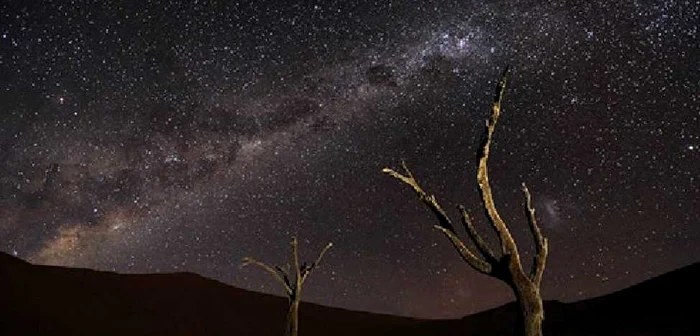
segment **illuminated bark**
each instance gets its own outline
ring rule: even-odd
[[[516,244],[508,228],[498,212],[494,202],[488,172],[488,162],[493,134],[501,112],[501,105],[509,72],[506,68],[498,84],[490,118],[486,123],[486,135],[479,153],[477,180],[484,208],[490,223],[497,234],[501,247],[500,257],[493,252],[473,226],[471,219],[463,207],[459,207],[463,226],[477,249],[473,252],[458,236],[450,219],[435,197],[425,192],[404,162],[402,164],[404,172],[399,173],[389,168],[381,170],[411,187],[418,197],[438,218],[438,224],[434,227],[443,233],[457,250],[464,261],[477,271],[501,280],[511,287],[520,306],[521,316],[521,334],[528,336],[541,336],[544,313],[540,287],[548,252],[547,239],[543,237],[537,222],[529,191],[523,182],[522,187],[526,201],[525,207],[527,214],[530,230],[535,241],[535,255],[531,270],[526,273],[523,269],[520,255]]]

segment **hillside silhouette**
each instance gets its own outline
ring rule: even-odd
[[[282,335],[287,305],[285,298],[240,289],[190,273],[156,274],[122,274],[84,269],[34,265],[0,252],[0,335]],[[546,317],[543,331],[549,335],[688,335],[698,328],[694,320],[698,298],[697,286],[700,281],[700,262],[671,272],[629,288],[597,298],[571,303],[545,301]],[[519,308],[513,303],[455,320],[425,320],[353,311],[302,302],[300,313],[301,335],[512,335]]]

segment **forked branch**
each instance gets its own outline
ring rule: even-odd
[[[242,267],[253,264],[262,268],[275,277],[283,286],[287,295],[292,295],[293,291],[288,275],[281,268],[277,266],[272,267],[264,263],[249,257],[243,259]]]
[[[301,288],[311,271],[317,267],[326,253],[333,245],[332,243],[328,243],[322,250],[315,261],[309,265],[305,263],[300,266],[298,250],[298,242],[296,237],[293,237],[291,244],[292,246],[292,260],[294,276],[292,276],[291,271],[288,267],[283,268],[279,266],[270,266],[264,263],[249,257],[244,258],[241,267],[253,264],[262,268],[275,277],[283,286],[287,295],[291,298],[298,298]]]
[[[548,241],[543,236],[537,222],[531,196],[527,188],[523,183],[529,227],[535,241],[536,252],[530,275],[523,270],[517,246],[508,228],[496,208],[489,179],[488,163],[494,131],[501,113],[501,105],[504,95],[510,69],[506,68],[498,83],[490,117],[486,122],[485,136],[478,153],[477,181],[483,205],[489,222],[497,234],[501,247],[501,253],[499,257],[491,250],[486,242],[476,230],[469,215],[463,207],[459,207],[463,224],[468,235],[483,258],[477,257],[463,242],[457,235],[448,216],[440,206],[435,197],[426,193],[403,162],[404,175],[388,168],[381,170],[411,187],[425,205],[438,217],[439,225],[435,225],[450,241],[467,263],[476,270],[504,281],[512,288],[520,304],[522,321],[522,334],[529,336],[541,336],[544,317],[543,301],[539,291],[548,252]]]
[[[288,297],[289,305],[285,330],[285,336],[298,336],[298,311],[300,306],[302,285],[312,270],[316,268],[327,251],[332,247],[332,243],[327,244],[313,263],[309,265],[305,263],[300,264],[299,260],[298,245],[297,237],[293,237],[291,244],[292,246],[292,256],[291,256],[294,274],[292,279],[292,271],[288,265],[284,268],[277,266],[272,267],[264,263],[258,261],[252,258],[244,258],[242,266],[253,264],[257,265],[273,275],[283,286]]]
[[[490,263],[481,259],[474,253],[460,240],[455,231],[448,216],[439,204],[435,196],[427,194],[421,187],[404,162],[402,160],[402,165],[406,175],[403,175],[389,168],[384,168],[382,171],[410,186],[418,196],[420,201],[424,203],[436,216],[440,224],[434,227],[441,231],[449,239],[465,261],[476,270],[485,274],[491,274],[492,268]]]
[[[319,255],[315,261],[310,265],[304,265],[304,267],[302,267],[301,274],[301,283],[302,285],[312,270],[317,267],[326,253],[333,245],[332,243],[328,243],[319,254]]]

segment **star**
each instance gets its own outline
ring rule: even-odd
[[[698,94],[689,89],[698,79],[687,67],[700,57],[696,26],[700,16],[694,2],[648,4],[593,0],[588,2],[456,1],[427,5],[422,1],[332,1],[309,5],[298,1],[256,2],[243,6],[234,2],[159,1],[132,1],[31,5],[18,1],[0,1],[0,250],[37,263],[141,273],[187,270],[242,288],[279,294],[265,274],[240,273],[231,262],[251,255],[277,264],[292,235],[300,237],[300,251],[333,241],[334,249],[305,291],[309,301],[349,309],[434,318],[460,317],[511,301],[506,291],[476,275],[432,227],[435,217],[379,170],[405,159],[421,185],[438,199],[455,222],[457,204],[465,205],[483,234],[491,233],[482,211],[474,171],[495,82],[508,64],[512,70],[488,166],[496,205],[524,251],[529,245],[520,183],[526,183],[551,248],[541,291],[550,299],[569,301],[605,294],[696,261],[699,213],[690,211],[700,194],[693,177],[700,176],[700,166],[688,158],[698,153],[696,122]]]

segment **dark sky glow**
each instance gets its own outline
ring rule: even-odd
[[[526,257],[532,248],[522,205],[521,182],[527,182],[552,252],[543,282],[544,298],[571,301],[615,291],[700,259],[700,31],[700,5],[693,1],[632,1],[399,1],[236,2],[220,1],[5,1],[0,7],[0,249],[32,262],[133,273],[191,271],[246,289],[281,294],[279,286],[262,270],[237,267],[246,255],[274,264],[287,259],[290,237],[299,234],[301,253],[311,259],[329,240],[335,244],[305,287],[306,300],[351,309],[433,318],[458,317],[511,301],[509,290],[499,282],[476,273],[463,263],[446,239],[431,227],[435,220],[407,188],[379,171],[386,166],[397,168],[404,158],[418,178],[456,220],[456,205],[465,204],[484,233],[490,234],[479,202],[475,173],[475,156],[498,75],[508,63],[514,69],[492,150],[491,177],[495,200]]]

